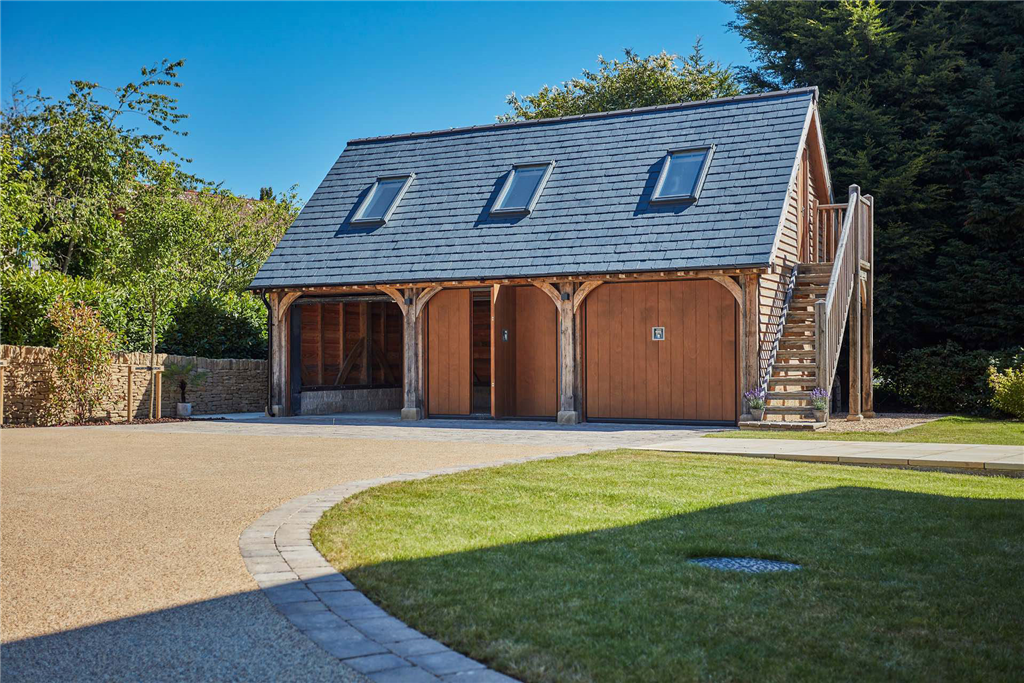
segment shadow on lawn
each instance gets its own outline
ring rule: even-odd
[[[582,671],[582,680],[807,679],[891,679],[893,662],[925,678],[1011,677],[1024,655],[1024,500],[949,497],[871,488],[841,487],[751,500],[614,528],[418,559],[357,567],[346,574],[391,613],[474,657],[528,680],[560,680]],[[801,571],[757,574],[718,571],[688,563],[689,558],[721,555],[784,560],[801,564]]]
[[[959,498],[850,487],[757,499],[610,529],[358,568],[348,574],[394,615],[460,650],[515,675],[536,676],[531,664],[544,667],[548,681],[568,672],[582,672],[596,680],[783,679],[890,679],[893,656],[913,678],[1011,678],[1024,655],[1024,577],[1024,501]],[[172,680],[326,680],[341,676],[338,663],[287,622],[258,590],[4,644],[0,650],[4,681]],[[803,571],[765,575],[718,572],[685,562],[688,557],[720,554],[783,559],[804,565]]]

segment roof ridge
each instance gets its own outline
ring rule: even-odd
[[[701,106],[765,98],[779,97],[797,94],[812,93],[814,101],[818,99],[818,86],[808,86],[799,88],[747,94],[703,100],[609,111],[540,119],[482,124],[427,131],[358,138],[349,140],[347,144],[353,144],[401,139],[407,139],[473,131],[498,129],[510,127],[547,124],[566,121],[601,118],[627,114],[633,114],[680,109]]]

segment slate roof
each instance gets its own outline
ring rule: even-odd
[[[354,140],[348,145],[255,278],[250,288],[360,284],[764,266],[768,264],[808,111],[817,89],[805,89],[609,113]],[[691,205],[651,205],[649,200],[668,150],[713,144],[717,146],[699,201]],[[489,216],[488,212],[513,164],[556,160],[556,166],[533,212],[527,216]],[[386,225],[374,228],[350,225],[350,218],[378,175],[416,173],[416,178]]]

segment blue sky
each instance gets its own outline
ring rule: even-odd
[[[617,57],[626,46],[646,55],[662,50],[686,54],[699,34],[709,57],[739,66],[750,60],[738,37],[724,28],[733,10],[717,2],[645,3],[180,3],[0,3],[0,79],[6,104],[13,85],[55,96],[65,96],[70,79],[81,78],[113,87],[137,78],[139,67],[164,58],[188,60],[179,77],[185,86],[176,91],[190,136],[173,141],[181,156],[194,158],[189,170],[241,194],[256,195],[261,186],[272,185],[278,192],[295,183],[303,200],[312,193],[350,138],[488,123],[505,110],[507,93],[531,94],[545,83],[554,85],[595,66],[596,56]]]

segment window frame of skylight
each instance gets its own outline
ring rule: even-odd
[[[665,161],[661,170],[651,198],[651,203],[695,203],[699,198],[711,165],[716,145],[710,145],[673,149],[668,150],[665,157]],[[703,162],[698,174],[694,189],[692,194],[663,196],[660,194],[668,173],[671,163],[671,156],[678,154],[694,153],[703,151],[705,154]]]
[[[506,179],[502,188],[494,202],[493,206],[489,213],[495,215],[521,214],[528,215],[532,213],[554,169],[556,162],[552,160],[546,162],[526,163],[514,164],[507,175]],[[502,203],[510,190],[516,171],[523,169],[533,169],[536,168],[546,168],[529,201],[525,207],[501,207]]]
[[[403,174],[393,174],[378,176],[368,192],[358,206],[354,215],[350,222],[354,224],[365,224],[382,225],[386,224],[416,177],[416,173],[405,173]],[[405,178],[405,182],[381,217],[363,217],[363,213],[368,209],[378,186],[382,181],[396,180]]]

